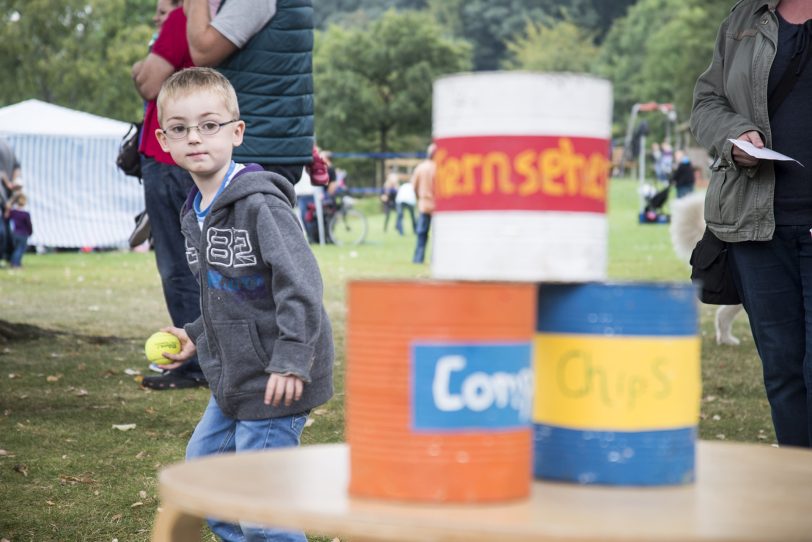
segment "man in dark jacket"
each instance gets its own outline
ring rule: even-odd
[[[684,151],[678,150],[675,155],[676,160],[678,165],[671,175],[671,182],[675,185],[677,198],[680,198],[694,191],[695,175],[693,166],[690,159]]]

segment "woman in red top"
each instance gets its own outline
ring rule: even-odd
[[[184,240],[180,227],[179,214],[187,195],[194,185],[189,173],[177,166],[169,154],[162,150],[155,137],[155,132],[159,127],[155,100],[163,82],[172,74],[193,65],[186,36],[186,17],[179,1],[158,0],[155,21],[159,34],[147,56],[132,66],[132,76],[137,91],[146,102],[145,114],[139,150],[141,154],[141,166],[146,206],[157,263],[167,307],[174,326],[180,327],[197,319],[200,313],[198,285],[186,262]],[[143,378],[142,385],[155,389],[169,389],[206,385],[196,359],[192,359],[183,366],[161,376]],[[174,6],[165,16],[163,11]]]

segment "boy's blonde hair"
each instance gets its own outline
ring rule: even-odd
[[[158,111],[159,124],[163,122],[163,109],[167,100],[197,92],[205,91],[212,92],[222,97],[226,108],[233,119],[239,119],[239,107],[235,90],[226,77],[212,68],[198,67],[184,69],[177,72],[164,81],[156,100]]]

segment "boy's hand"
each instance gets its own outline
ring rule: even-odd
[[[161,331],[167,332],[173,335],[179,339],[182,348],[178,354],[163,353],[164,357],[173,362],[164,364],[158,364],[159,367],[165,370],[171,370],[180,367],[184,362],[193,357],[196,353],[196,347],[190,339],[184,329],[170,326],[161,329]]]
[[[303,389],[303,381],[298,377],[294,375],[285,375],[274,373],[269,377],[265,393],[264,402],[266,405],[279,406],[283,400],[285,406],[290,406],[294,401],[298,401],[301,397]]]

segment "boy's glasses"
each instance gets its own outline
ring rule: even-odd
[[[180,124],[171,125],[162,130],[165,135],[171,139],[182,139],[186,137],[193,128],[197,130],[200,135],[209,136],[217,134],[223,126],[239,121],[239,118],[222,123],[218,123],[215,121],[205,121],[197,125],[188,126]]]

